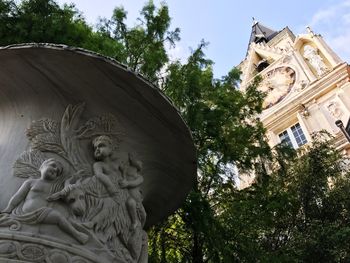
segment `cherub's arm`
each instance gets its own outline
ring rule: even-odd
[[[31,188],[32,179],[28,179],[30,180],[26,180],[19,189],[9,201],[8,205],[7,206],[2,212],[3,213],[11,213],[13,209],[17,207],[20,203],[22,201],[26,198],[27,195]]]
[[[104,165],[100,162],[95,162],[93,166],[93,169],[94,173],[98,179],[105,187],[109,193],[109,194],[113,195],[114,194],[118,191],[116,187],[107,175],[103,173],[103,169],[102,165]]]
[[[131,180],[123,180],[119,183],[120,185],[120,187],[125,188],[134,188],[140,186],[143,182],[144,181],[143,177],[139,174],[138,175],[135,179]]]
[[[129,153],[128,156],[130,165],[136,168],[138,170],[136,171],[141,171],[142,169],[142,162],[138,160],[135,159],[133,155],[134,154]]]
[[[74,184],[70,184],[60,191],[53,194],[46,198],[48,202],[49,201],[55,201],[60,199],[66,197],[69,192],[73,189],[74,189],[75,185]]]

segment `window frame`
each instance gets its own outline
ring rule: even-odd
[[[291,146],[295,149],[297,149],[302,146],[309,142],[308,141],[305,135],[305,133],[301,126],[299,122],[296,122],[296,123],[290,126],[286,129],[277,134],[280,141],[280,143],[282,143],[281,136],[283,133],[287,132],[287,134],[292,145]],[[305,140],[301,139],[302,144],[300,145],[299,145],[295,136],[293,132],[292,127],[298,126],[299,124],[300,130],[302,133],[301,137],[302,136],[303,136]],[[291,145],[290,144],[287,143],[287,145]],[[296,129],[297,131],[299,130],[297,129]]]

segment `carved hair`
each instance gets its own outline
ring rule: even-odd
[[[92,142],[93,147],[94,146],[99,142],[104,142],[111,146],[112,149],[114,150],[116,147],[115,143],[110,136],[106,135],[102,135],[95,137]]]
[[[57,160],[53,158],[49,158],[44,161],[43,162],[40,167],[39,170],[41,170],[44,166],[49,164],[50,163],[55,163],[57,167],[57,177],[62,175],[63,171],[63,165]]]

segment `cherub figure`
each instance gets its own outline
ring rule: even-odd
[[[133,157],[129,152],[128,161],[128,165],[123,165],[119,167],[122,172],[123,180],[120,181],[119,184],[121,188],[128,188],[129,196],[126,202],[126,206],[131,219],[131,229],[135,230],[138,224],[137,210],[139,210],[141,219],[141,224],[143,225],[146,218],[146,214],[144,209],[142,205],[142,195],[140,187],[143,182],[143,178],[141,174],[142,166],[142,161],[136,161]]]
[[[99,181],[103,184],[110,196],[115,196],[118,192],[117,184],[114,184],[113,181],[117,181],[119,174],[119,165],[112,156],[113,152],[113,143],[111,137],[104,135],[102,135],[95,138],[92,143],[94,148],[94,156],[96,161],[93,165],[93,170],[96,177]]]
[[[27,179],[10,200],[6,208],[1,213],[7,213],[16,220],[30,224],[36,224],[40,223],[57,225],[60,229],[74,237],[78,241],[83,244],[88,241],[88,235],[77,230],[73,226],[62,214],[52,208],[48,207],[48,202],[50,201],[50,197],[60,176],[62,176],[63,168],[62,164],[58,161],[52,158],[51,158],[44,161],[41,165],[39,169],[41,176],[37,179]]]

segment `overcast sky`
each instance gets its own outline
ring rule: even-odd
[[[206,56],[214,61],[214,71],[216,78],[226,75],[229,70],[244,59],[251,30],[252,22],[252,17],[263,24],[275,30],[280,30],[287,26],[297,35],[306,32],[305,28],[308,24],[315,33],[321,34],[333,50],[345,61],[350,61],[350,0],[296,0],[292,1],[270,0],[260,1],[246,0],[242,1],[224,0],[167,0],[166,2],[169,8],[172,19],[172,28],[179,27],[181,31],[181,42],[177,44],[176,50],[171,50],[172,57],[185,59],[190,53],[190,47],[195,48],[202,39],[210,43],[206,51]],[[83,12],[85,18],[91,25],[96,24],[98,17],[110,18],[114,7],[123,6],[128,13],[128,22],[130,26],[134,25],[145,0],[58,0],[59,3],[74,3],[79,10]],[[155,0],[154,3],[159,6],[160,0]]]

